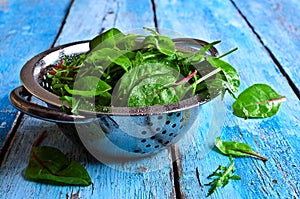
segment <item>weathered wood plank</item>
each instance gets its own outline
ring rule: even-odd
[[[163,163],[170,160],[167,151],[163,151],[152,159],[145,159],[144,162],[139,161],[136,165],[134,163],[110,165],[101,164],[86,152],[83,148],[76,145],[63,135],[61,131],[55,124],[47,122],[43,122],[25,115],[24,121],[21,126],[12,149],[7,160],[0,171],[1,180],[0,183],[0,194],[2,198],[72,198],[71,195],[78,193],[78,198],[144,198],[173,198],[172,179],[172,171],[169,165],[160,168],[159,163]],[[57,147],[66,154],[69,159],[80,162],[88,171],[94,184],[87,187],[71,186],[55,186],[26,181],[22,177],[22,173],[28,163],[31,145],[40,133],[46,129],[48,132],[41,145],[44,146],[50,146]],[[161,186],[158,187],[157,180],[160,181]],[[157,168],[150,167],[155,164]]]
[[[14,88],[20,84],[19,77],[19,72],[24,63],[34,55],[49,48],[52,44],[60,28],[60,26],[64,18],[64,15],[69,6],[70,0],[66,0],[60,1],[54,5],[53,1],[13,1],[0,1],[0,60],[1,64],[0,71],[0,123],[0,150],[1,150],[5,139],[8,132],[11,128],[17,112],[11,105],[9,101],[9,92]]]
[[[217,47],[222,54],[234,47],[239,47],[238,51],[226,58],[231,63],[236,66],[242,79],[241,90],[254,83],[268,83],[283,95],[287,96],[287,101],[282,107],[278,115],[272,118],[264,120],[245,120],[235,118],[231,113],[230,105],[232,101],[226,96],[226,116],[221,138],[249,143],[255,151],[269,158],[266,164],[258,160],[249,158],[242,158],[236,159],[237,174],[241,176],[242,180],[230,183],[224,189],[220,189],[211,197],[219,198],[299,198],[299,157],[295,152],[299,150],[300,138],[296,132],[300,132],[299,116],[300,110],[299,102],[293,91],[286,80],[279,71],[269,55],[230,1],[215,0],[198,2],[194,1],[168,1],[156,0],[156,6],[157,16],[159,29],[168,29],[175,30],[186,36],[200,38],[208,41],[223,40]],[[186,198],[204,198],[208,190],[207,186],[199,187],[195,170],[198,166],[202,185],[210,181],[205,178],[221,164],[228,165],[228,158],[213,151],[207,156],[201,159],[202,154],[199,146],[202,140],[200,136],[196,134],[193,138],[185,140],[189,144],[178,147],[180,175],[180,184],[182,196]],[[272,33],[272,24],[269,19],[264,25]],[[287,63],[294,65],[294,59],[286,59]],[[286,53],[278,52],[281,56],[285,57]],[[270,8],[262,7],[262,11]],[[261,20],[257,17],[257,21]]]
[[[8,158],[0,172],[0,176],[4,176],[5,180],[0,182],[0,195],[6,198],[13,198],[17,197],[24,198],[73,198],[78,193],[77,198],[174,198],[175,194],[173,183],[173,175],[172,166],[168,151],[163,151],[152,159],[146,159],[142,161],[120,165],[115,165],[107,166],[96,161],[79,147],[73,144],[65,138],[55,124],[40,121],[30,117],[26,116],[17,134],[15,141]],[[90,39],[100,32],[113,26],[119,28],[124,31],[129,31],[143,26],[154,27],[151,1],[142,1],[122,0],[101,2],[96,1],[75,1],[70,12],[62,31],[55,45],[81,40]],[[41,131],[48,128],[49,134],[42,144],[49,145],[57,147],[66,153],[72,160],[76,160],[82,163],[86,167],[92,178],[94,185],[87,187],[61,187],[44,185],[25,181],[20,175],[22,171],[26,166],[30,149],[30,145]],[[113,166],[119,166],[115,170]],[[18,183],[18,187],[13,185]]]
[[[299,11],[300,7],[300,2],[296,0],[290,1],[273,0],[269,1],[261,1],[257,0],[251,1],[237,1],[233,0],[240,11],[251,24],[254,30],[259,36],[264,45],[270,50],[275,57],[296,86],[298,88],[297,93],[299,98],[300,78],[299,76],[300,72],[300,62],[298,58],[298,53],[300,49],[300,31],[299,33],[300,26],[299,21],[300,15]]]

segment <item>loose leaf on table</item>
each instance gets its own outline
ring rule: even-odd
[[[229,157],[230,161],[230,165],[228,167],[219,165],[219,166],[212,174],[207,177],[209,179],[214,179],[209,183],[205,184],[206,186],[210,186],[209,190],[208,191],[207,196],[209,196],[216,191],[217,187],[223,186],[222,187],[226,186],[229,182],[229,180],[238,180],[242,179],[237,175],[234,175],[235,170],[234,166],[234,162],[231,156]]]
[[[41,140],[41,135],[33,145],[30,155],[29,163],[25,171],[25,176],[24,176],[27,180],[34,181],[47,184],[60,185],[70,185],[87,186],[91,184],[91,179],[88,173],[83,166],[76,162],[70,162],[63,153],[59,150],[55,148],[47,146],[38,147],[37,145]]]
[[[242,156],[253,156],[258,158],[264,161],[268,160],[267,159],[254,152],[251,147],[247,144],[239,142],[229,141],[224,141],[219,137],[217,137],[216,140],[215,146],[217,147],[219,151],[225,155]]]
[[[245,90],[241,93],[233,104],[232,106],[234,115],[247,119],[248,118],[265,118],[270,117],[276,114],[278,111],[281,104],[286,98],[283,96],[277,93],[269,86],[265,84],[255,84]]]

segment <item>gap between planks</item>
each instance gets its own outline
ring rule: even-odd
[[[18,112],[12,125],[11,128],[6,137],[3,145],[1,149],[0,150],[0,168],[4,163],[14,142],[17,132],[19,128],[24,117],[24,113]],[[69,5],[58,32],[51,46],[51,48],[55,46],[55,44],[61,33],[66,22],[66,20],[69,14],[73,4],[75,0],[71,0],[70,4]],[[27,100],[30,101],[31,101],[31,99],[32,95],[30,95]]]
[[[267,52],[274,63],[279,70],[281,74],[285,77],[288,83],[295,94],[298,98],[299,100],[300,98],[300,91],[292,80],[284,69],[283,67],[275,56],[267,45],[265,45],[260,35],[256,32],[254,27],[240,9],[234,1],[235,0],[230,0],[230,1],[237,10],[238,12],[245,21],[251,30],[258,39],[261,44],[263,47]]]

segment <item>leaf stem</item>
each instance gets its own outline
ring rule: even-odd
[[[43,132],[39,134],[38,138],[36,139],[32,145],[32,147],[36,147],[39,146],[39,145],[44,138],[46,133],[48,132],[45,130]]]
[[[258,102],[258,104],[263,104],[269,102],[276,102],[274,103],[278,102],[280,103],[281,102],[285,102],[286,101],[286,97],[280,97],[282,98],[277,98],[264,101]]]
[[[235,51],[239,49],[237,47],[233,49],[222,55],[218,56],[218,59],[222,58],[228,55],[229,54],[230,54]]]
[[[256,153],[252,152],[245,151],[236,149],[236,151],[239,151],[244,153],[258,158],[265,162],[268,160],[268,159]]]
[[[207,79],[212,76],[216,74],[222,70],[219,68],[216,69],[205,75],[198,80],[196,81],[198,82],[195,82],[196,85]]]

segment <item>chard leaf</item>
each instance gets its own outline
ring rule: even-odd
[[[172,40],[168,37],[164,36],[157,36],[156,41],[156,46],[159,51],[164,54],[170,56],[174,54],[175,52],[175,45]]]
[[[229,92],[234,93],[238,91],[240,84],[240,78],[235,68],[233,67],[228,63],[215,57],[207,57],[207,61],[213,66],[221,69],[224,74],[225,78],[228,83],[227,89],[228,87]]]
[[[206,52],[213,46],[221,42],[221,41],[218,40],[208,44],[209,45],[204,46],[192,56],[190,58],[191,61],[198,63],[202,61],[206,56]]]
[[[147,27],[144,27],[142,28],[150,32],[151,34],[156,36],[160,34],[156,31],[152,29]]]
[[[179,72],[170,67],[168,67],[164,64],[158,63],[142,63],[139,67],[135,67],[128,72],[124,74],[116,87],[118,88],[115,94],[112,95],[113,99],[113,104],[125,106],[131,106],[141,107],[164,103],[168,104],[179,100],[186,95],[188,91],[190,91],[192,87],[186,88],[184,84],[176,84],[179,78]]]
[[[219,151],[225,155],[244,156],[253,156],[258,158],[264,161],[268,160],[267,159],[254,152],[251,147],[247,144],[239,142],[229,141],[224,141],[219,138],[221,137],[217,137],[215,145],[218,149]]]
[[[76,185],[87,186],[91,184],[91,179],[88,173],[83,166],[76,162],[70,162],[61,151],[55,148],[47,146],[41,147],[32,147],[29,163],[25,171],[25,177],[27,180],[39,182],[47,184],[62,185]]]
[[[111,90],[111,86],[106,83],[106,82],[102,80],[97,77],[93,76],[85,76],[81,78],[80,78],[75,82],[74,87],[79,89],[72,89],[67,85],[64,86],[65,90],[70,94],[74,95],[78,95],[86,97],[92,97],[100,95],[101,96],[107,96],[108,91]]]
[[[270,117],[276,114],[278,111],[282,102],[285,101],[285,97],[277,93],[269,86],[265,84],[255,84],[245,90],[241,93],[233,104],[232,106],[234,115],[247,119],[248,118],[265,118]]]
[[[128,53],[126,51],[122,51],[115,48],[103,48],[96,50],[88,55],[84,63],[85,64],[96,66],[101,66],[101,68],[107,68],[112,63],[116,64],[120,66],[126,71],[128,71],[131,66],[132,68],[132,64],[129,58],[124,54]]]
[[[104,32],[97,36],[92,39],[89,43],[90,51],[96,49],[101,46],[103,49],[103,47],[112,48],[116,46],[116,42],[125,36],[124,35],[120,30],[119,30],[115,28],[112,28],[105,32]]]

